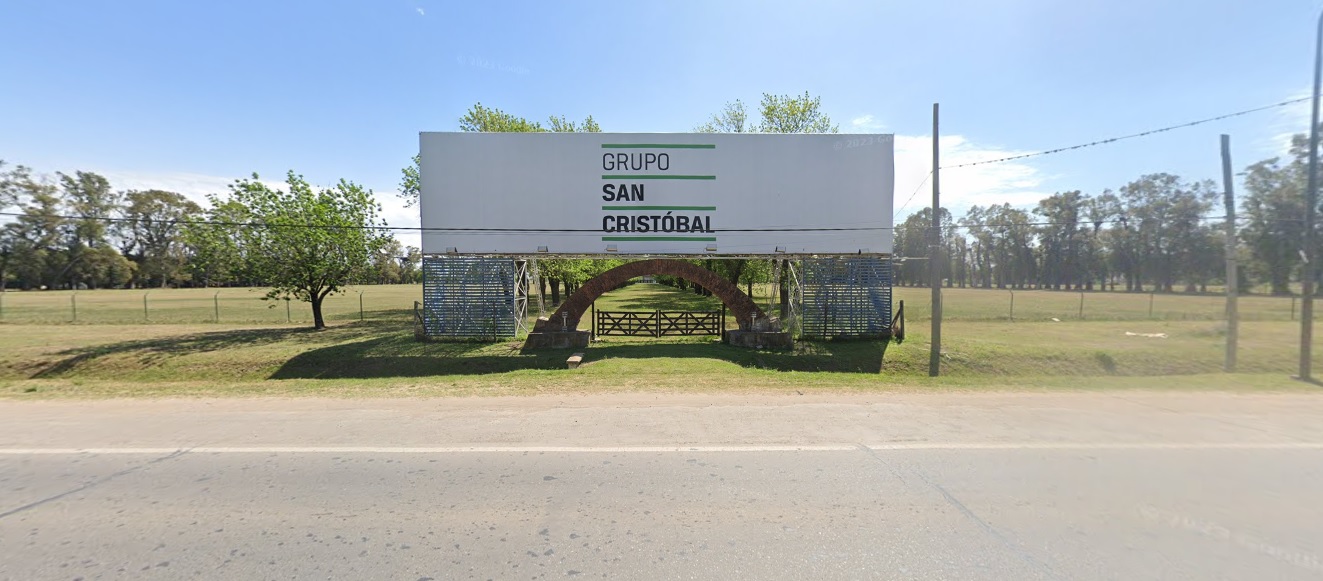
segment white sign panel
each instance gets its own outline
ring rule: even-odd
[[[892,250],[893,174],[893,136],[885,135],[518,133],[422,133],[420,174],[422,239],[424,253],[504,254],[584,254],[750,255],[754,254],[889,254]]]

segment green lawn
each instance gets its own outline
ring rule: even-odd
[[[414,342],[410,308],[420,287],[364,287],[366,321],[357,321],[357,293],[336,299],[331,328],[316,332],[303,325],[269,319],[257,291],[233,290],[232,313],[262,322],[222,323],[162,324],[0,324],[0,397],[83,397],[278,394],[367,395],[469,395],[654,390],[679,391],[759,391],[937,389],[1056,389],[1148,387],[1202,389],[1302,389],[1286,378],[1295,368],[1297,324],[1286,320],[1250,320],[1242,325],[1239,375],[1222,375],[1223,323],[1207,320],[1097,320],[1066,317],[1030,319],[1019,315],[1023,295],[1026,309],[1051,309],[1034,303],[1046,292],[1017,293],[1017,321],[996,320],[997,291],[947,291],[948,310],[958,298],[970,316],[950,318],[944,326],[944,378],[927,378],[928,348],[922,289],[901,289],[909,316],[909,339],[901,345],[869,341],[800,342],[792,352],[753,351],[725,346],[712,337],[606,338],[587,349],[587,364],[576,371],[565,370],[565,351],[522,351],[520,342]],[[604,295],[596,302],[599,309],[656,310],[716,310],[716,300],[657,285],[636,284]],[[78,293],[105,296],[106,312],[126,308],[114,298],[133,295],[122,290]],[[194,291],[155,291],[194,301]],[[1208,297],[1189,297],[1188,313]],[[1165,332],[1165,339],[1140,336]]]
[[[199,289],[92,290],[78,291],[11,291],[0,293],[0,322],[22,324],[78,323],[83,324],[188,324],[217,322],[217,313],[221,324],[238,323],[284,324],[288,322],[309,324],[312,320],[311,308],[307,303],[291,302],[287,311],[285,302],[262,300],[267,289],[249,288]],[[366,285],[349,287],[345,293],[329,296],[324,303],[324,314],[330,321],[347,321],[360,319],[360,292],[364,318],[403,317],[422,296],[421,285]]]

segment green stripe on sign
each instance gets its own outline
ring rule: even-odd
[[[602,206],[602,210],[673,210],[696,211],[716,211],[716,206],[625,206],[616,205],[612,206]]]
[[[601,144],[601,148],[620,149],[715,149],[715,144]]]
[[[712,242],[716,241],[716,237],[696,237],[674,236],[604,236],[601,241],[699,241]]]
[[[607,174],[602,176],[602,179],[663,179],[686,180],[715,180],[717,176],[711,175],[669,175],[647,174],[630,175],[620,174]]]

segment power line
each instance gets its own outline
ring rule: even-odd
[[[905,203],[898,208],[893,215],[893,224],[903,209],[913,200],[917,193],[933,174],[933,170],[930,170],[921,181],[912,193],[907,199]]]
[[[1255,108],[1235,112],[1181,124],[1174,125],[1127,135],[1109,138],[1075,145],[1031,153],[981,161],[941,167],[941,169],[953,169],[997,163],[1028,158],[1042,156],[1117,142],[1199,125],[1307,101],[1313,97],[1302,97]]]

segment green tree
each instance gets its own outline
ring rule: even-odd
[[[204,222],[186,223],[182,229],[183,241],[187,247],[192,280],[204,287],[219,286],[239,283],[258,284],[262,282],[253,279],[241,235],[245,224],[252,221],[251,211],[239,201],[208,194],[209,206],[204,213]]]
[[[756,127],[748,124],[746,107],[742,101],[738,99],[726,104],[720,112],[713,115],[709,121],[695,128],[694,132],[707,133],[743,133],[756,131]]]
[[[833,124],[828,116],[821,111],[821,97],[811,97],[807,91],[801,96],[763,94],[760,109],[762,120],[757,130],[764,133],[838,133],[838,126]]]
[[[5,269],[16,278],[25,289],[55,287],[64,266],[65,233],[67,229],[67,220],[63,216],[57,186],[27,178],[21,186],[26,203],[21,205],[21,215],[4,226]]]
[[[193,220],[202,212],[197,204],[177,193],[158,190],[141,191],[130,191],[124,194],[125,206],[123,210],[125,221],[121,234],[121,253],[136,264],[137,279],[141,286],[164,286],[181,283],[188,279],[187,267],[188,255],[179,222]]]
[[[272,300],[298,300],[310,303],[316,330],[326,327],[321,305],[328,295],[343,291],[343,287],[370,268],[372,256],[379,254],[389,238],[375,229],[385,224],[377,219],[378,206],[372,198],[372,192],[344,179],[331,188],[316,190],[292,170],[286,177],[286,190],[272,189],[261,182],[255,173],[251,179],[238,180],[231,187],[231,199],[245,207],[259,227],[241,228],[240,235],[250,267],[272,288],[265,298]]]
[[[1245,187],[1246,195],[1243,206],[1247,222],[1240,235],[1253,259],[1249,267],[1255,278],[1268,284],[1271,292],[1277,295],[1291,294],[1289,283],[1300,265],[1299,252],[1304,234],[1302,217],[1305,209],[1304,196],[1307,174],[1307,141],[1304,135],[1296,135],[1293,139],[1290,160],[1283,164],[1279,157],[1261,161],[1248,167],[1245,172]]]
[[[63,203],[76,218],[72,219],[65,233],[64,266],[58,279],[67,279],[73,289],[85,284],[94,288],[108,284],[101,276],[109,270],[100,263],[109,255],[95,251],[110,244],[112,219],[119,208],[120,196],[113,191],[108,180],[102,176],[89,172],[78,171],[71,175],[58,173]]]

